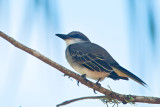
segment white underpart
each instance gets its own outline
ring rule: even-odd
[[[84,42],[87,42],[77,38],[73,38],[71,39],[64,40],[66,41],[66,44],[67,46],[72,44]]]
[[[72,66],[74,70],[75,70],[81,74],[86,74],[86,77],[91,78],[95,80],[99,80],[97,79],[101,78],[101,82],[103,80],[108,76],[109,76],[109,73],[103,72],[92,71],[84,67],[79,67],[78,65],[74,64],[70,65]]]

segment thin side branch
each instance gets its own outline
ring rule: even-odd
[[[156,104],[160,104],[160,98],[154,97],[139,96],[133,95],[123,95],[109,90],[102,87],[98,88],[100,87],[98,86],[94,83],[90,81],[87,82],[83,80],[83,78],[79,75],[66,68],[51,60],[35,50],[32,49],[20,43],[11,37],[7,35],[0,31],[0,36],[12,44],[16,47],[30,54],[35,57],[36,57],[47,64],[57,69],[70,77],[71,77],[77,80],[83,84],[105,95],[109,98],[111,98],[119,100],[119,101],[127,103],[126,101],[135,102],[147,103]]]
[[[63,102],[63,103],[57,105],[57,107],[59,107],[73,102],[82,100],[87,99],[102,99],[107,97],[105,96],[88,96],[90,97],[85,97],[77,98]]]

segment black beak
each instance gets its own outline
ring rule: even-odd
[[[64,34],[54,34],[64,40],[69,39],[69,36]]]

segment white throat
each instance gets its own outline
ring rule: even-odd
[[[75,39],[69,39],[65,40],[66,42],[67,47],[68,46],[72,44],[79,43],[86,42],[88,41],[84,41],[80,39],[76,38],[77,39],[73,38]]]

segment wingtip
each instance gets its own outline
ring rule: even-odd
[[[146,88],[149,89],[149,86],[144,82],[140,84],[142,85]]]

